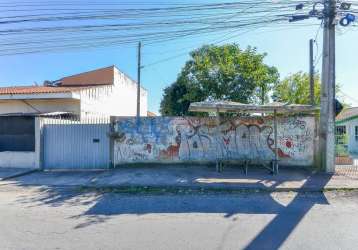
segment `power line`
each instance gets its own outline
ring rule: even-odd
[[[269,25],[279,25],[286,21],[291,13],[291,8],[297,1],[290,1],[284,0],[274,4],[267,0],[259,2],[248,0],[243,2],[205,3],[196,4],[186,3],[161,4],[152,2],[141,5],[140,2],[127,3],[123,2],[92,2],[85,8],[78,8],[83,2],[47,2],[0,3],[0,34],[2,38],[0,42],[0,55],[36,53],[43,51],[50,51],[108,46],[131,45],[139,40],[150,45],[169,41],[221,32],[240,32],[250,29],[259,29]],[[15,15],[4,14],[1,10],[12,11],[16,7]]]
[[[356,103],[358,103],[358,100],[348,95],[341,90],[340,89],[339,93],[351,100],[355,102]]]

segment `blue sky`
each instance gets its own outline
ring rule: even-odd
[[[268,29],[256,30],[240,35],[221,33],[192,38],[182,39],[154,45],[143,45],[143,65],[148,65],[166,58],[172,59],[143,68],[142,74],[142,83],[149,92],[149,110],[158,113],[160,102],[164,88],[174,81],[188,57],[188,52],[204,44],[209,44],[219,40],[224,37],[233,37],[222,43],[235,42],[244,48],[249,45],[257,47],[259,52],[267,52],[267,56],[265,62],[278,68],[282,78],[293,72],[308,70],[308,42],[310,38],[314,38],[317,32],[319,21],[313,21],[316,26],[292,27],[288,26],[276,28],[272,26]],[[0,57],[0,86],[31,85],[35,83],[41,84],[45,80],[55,80],[65,76],[111,65],[115,65],[136,80],[136,46],[121,46],[85,50],[54,52]],[[340,28],[337,32],[337,80],[341,85],[345,101],[358,107],[358,93],[356,85],[358,76],[356,52],[358,48],[358,28],[354,27]],[[321,29],[318,36],[318,48],[315,52],[318,58],[321,52],[322,36]],[[321,60],[315,69],[320,70]],[[308,25],[311,21],[304,21]]]

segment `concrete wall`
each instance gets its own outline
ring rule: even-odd
[[[135,82],[117,69],[115,68],[114,85],[91,88],[80,93],[81,97],[81,112],[86,116],[93,114],[94,115],[123,116],[135,116],[136,114],[137,86]],[[147,91],[142,88],[141,91],[141,116],[147,116]]]
[[[197,161],[215,161],[217,157],[222,159],[235,160],[269,161],[274,158],[273,118],[239,118],[223,120],[219,128],[219,135],[218,137],[215,118],[173,117],[155,117],[153,118],[143,118],[139,121],[132,118],[115,118],[114,133],[113,148],[114,152],[113,159],[114,164],[120,164],[138,162],[174,162]],[[314,163],[315,117],[280,117],[278,121],[278,149],[281,165],[312,166]]]
[[[40,122],[38,118],[35,118],[35,151],[33,152],[0,152],[0,169],[1,167],[12,168],[40,168],[40,150],[41,146],[40,131]]]
[[[0,169],[1,167],[10,168],[37,168],[36,156],[36,152],[0,152]]]

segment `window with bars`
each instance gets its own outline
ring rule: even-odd
[[[336,139],[336,144],[337,144],[341,145],[346,144],[346,126],[336,126],[335,133],[336,131],[335,135]]]
[[[35,121],[34,117],[0,117],[0,152],[9,151],[31,151],[31,152],[35,151]]]
[[[346,133],[346,126],[336,126],[336,135],[345,135]]]

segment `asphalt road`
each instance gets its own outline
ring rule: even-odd
[[[131,195],[110,193],[102,194],[77,192],[66,189],[18,187],[0,186],[0,249],[151,249],[279,249],[358,249],[358,195],[333,193],[325,194],[304,194],[298,195],[294,193],[216,195],[212,194],[160,195]]]

